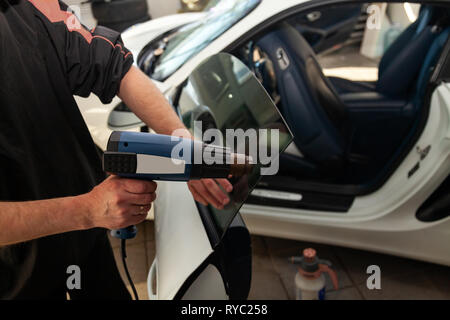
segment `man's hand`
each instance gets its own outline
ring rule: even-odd
[[[223,209],[224,207],[230,200],[226,192],[231,192],[233,188],[232,184],[226,179],[202,179],[200,180],[192,180],[188,182],[189,189],[193,195],[195,200],[205,205],[210,204],[218,209]],[[223,190],[218,186],[220,185],[223,189]]]
[[[102,183],[97,186],[90,192],[84,196],[89,206],[89,219],[93,227],[102,227],[110,229],[118,229],[137,224],[145,220],[147,214],[151,207],[151,203],[155,200],[157,184],[152,181],[135,180],[122,178],[115,176],[111,176]]]

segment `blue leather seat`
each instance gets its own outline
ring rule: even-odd
[[[429,6],[422,6],[418,19],[403,31],[400,35],[389,47],[383,55],[380,61],[378,71],[378,79],[377,83],[357,82],[335,77],[330,77],[330,80],[340,94],[359,92],[375,91],[391,97],[399,97],[406,96],[413,87],[418,71],[419,72],[421,64],[434,38],[429,25],[433,14],[433,7]]]
[[[344,165],[348,127],[348,117],[347,110],[331,83],[323,73],[321,68],[312,49],[307,42],[296,29],[284,22],[275,30],[269,33],[257,41],[256,45],[266,53],[273,62],[278,82],[277,86],[282,99],[282,111],[294,135],[294,141],[305,156],[322,169],[330,170],[339,170]]]
[[[303,154],[304,158],[284,154],[285,161],[293,172],[317,171],[320,176],[329,176],[330,172],[342,172],[348,162],[350,144],[353,127],[349,117],[349,111],[331,81],[324,75],[313,50],[297,30],[287,23],[282,23],[275,29],[258,40],[255,44],[267,54],[274,65],[277,81],[277,87],[281,97],[281,109],[294,135],[294,142]],[[370,101],[370,108],[377,108],[376,104],[380,103],[380,108],[390,108],[385,104],[400,97],[404,104],[391,106],[400,110],[392,115],[402,117],[401,121],[408,122],[412,126],[430,76],[430,69],[435,63],[449,34],[449,29],[442,30],[436,27],[421,22],[409,28],[401,35],[401,39],[386,53],[384,62],[380,65],[382,77],[374,88],[378,100]],[[408,49],[399,50],[399,43],[404,43]],[[396,138],[403,139],[405,133],[399,131]],[[390,50],[396,49],[400,53],[394,57]],[[415,40],[407,42],[406,38],[410,39],[413,31]]]
[[[431,45],[425,58],[423,61],[422,66],[413,91],[414,95],[412,100],[416,106],[420,104],[423,99],[425,95],[428,82],[434,69],[433,66],[435,66],[440,55],[450,35],[450,27],[445,27],[439,34],[435,39]]]

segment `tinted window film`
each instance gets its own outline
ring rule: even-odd
[[[198,139],[206,138],[202,135],[208,129],[217,128],[223,134],[220,139],[208,137],[205,142],[234,147],[232,152],[242,153],[244,149],[246,154],[254,158],[255,144],[257,145],[257,158],[261,154],[268,155],[270,160],[268,165],[266,157],[265,165],[261,165],[262,158],[253,159],[256,164],[250,173],[243,176],[229,178],[234,188],[229,195],[231,200],[222,211],[209,206],[209,210],[220,238],[221,237],[260,178],[262,173],[269,171],[276,171],[278,156],[292,141],[292,135],[275,105],[253,74],[240,60],[231,55],[225,53],[221,53],[209,58],[193,71],[181,92],[179,103],[179,110],[186,126],[193,131]],[[228,129],[242,129],[240,133],[244,133],[242,140],[237,137],[239,132],[234,130],[235,136],[231,135]],[[265,172],[260,169],[272,167]],[[232,145],[230,139],[235,140]]]

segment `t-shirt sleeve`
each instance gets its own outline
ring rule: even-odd
[[[96,94],[103,103],[109,103],[118,92],[121,80],[133,64],[133,57],[130,51],[124,47],[123,42],[119,33],[105,27],[99,26],[91,30],[82,25],[78,19],[63,2],[56,0],[29,0],[48,20],[46,25],[64,69],[68,85],[73,94],[86,97],[91,93]]]
[[[67,38],[66,47],[66,57],[68,72],[67,74],[70,87],[73,93],[82,96],[87,96],[92,92],[98,96],[103,103],[109,103],[118,92],[121,80],[132,65],[133,61],[133,56],[124,46],[119,33],[105,27],[97,26],[92,33],[92,38],[91,43],[80,41],[79,37],[74,37],[69,34]]]

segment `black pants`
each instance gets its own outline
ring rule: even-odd
[[[18,281],[25,283],[12,298],[17,299],[48,299],[65,300],[67,292],[72,300],[104,299],[129,300],[131,297],[118,271],[111,246],[105,229],[94,229],[85,231],[73,232],[44,238],[33,241],[34,248],[32,254],[34,261],[29,277],[25,279],[18,277]],[[69,276],[66,269],[71,265],[77,265],[81,272],[81,289],[75,289],[69,290],[66,283]],[[22,277],[28,277],[25,271]]]

